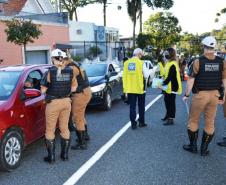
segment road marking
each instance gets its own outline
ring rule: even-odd
[[[94,164],[104,155],[107,150],[111,148],[116,141],[125,133],[130,126],[131,125],[130,121],[120,130],[105,144],[85,163],[62,185],[72,185],[76,184],[79,180]],[[158,100],[162,97],[162,94],[160,94],[145,107],[145,111],[146,111]],[[138,119],[138,114],[137,117]]]

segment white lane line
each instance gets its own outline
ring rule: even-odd
[[[130,126],[131,125],[130,121],[119,131],[105,144],[85,163],[62,185],[73,185],[78,182],[81,177],[99,160],[105,153],[108,149],[110,149],[113,144],[125,133]],[[147,111],[157,100],[161,98],[162,95],[158,95],[155,99],[150,102],[145,108],[145,111]]]

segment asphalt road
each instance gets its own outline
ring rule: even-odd
[[[146,115],[147,128],[139,128],[134,131],[129,128],[119,139],[81,178],[77,183],[79,185],[200,185],[226,185],[226,149],[218,147],[216,143],[226,132],[226,126],[222,111],[222,107],[219,106],[216,122],[216,129],[215,136],[209,147],[211,154],[207,157],[202,157],[198,154],[193,154],[183,151],[182,145],[188,141],[186,130],[187,112],[181,96],[177,96],[177,109],[175,125],[166,127],[162,125],[161,119],[165,113],[163,98],[161,98],[147,110]],[[87,112],[87,117],[91,139],[88,145],[88,149],[84,151],[74,151],[70,150],[70,161],[64,162],[59,159],[60,148],[59,141],[59,134],[57,134],[58,141],[56,154],[58,154],[56,163],[52,165],[47,164],[43,162],[43,157],[46,153],[43,138],[29,146],[25,149],[20,167],[12,172],[0,172],[0,185],[60,185],[67,181],[71,176],[125,125],[129,122],[128,106],[119,100],[114,102],[111,110],[106,112],[99,110],[89,109]],[[147,104],[160,94],[159,90],[153,89],[149,89],[147,93],[146,102]],[[199,146],[202,134],[203,119],[200,120]]]

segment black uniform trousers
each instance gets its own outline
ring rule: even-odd
[[[130,120],[132,124],[135,123],[136,123],[136,104],[138,99],[138,107],[139,115],[139,119],[138,119],[140,123],[145,123],[145,95],[147,94],[143,93],[145,94],[136,94],[128,93],[128,98],[130,106]]]
[[[169,118],[175,118],[176,108],[176,94],[167,94],[165,91],[164,95],[164,99],[166,110],[166,116]]]

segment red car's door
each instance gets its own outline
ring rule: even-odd
[[[27,120],[27,125],[28,133],[27,140],[29,143],[39,138],[44,135],[45,129],[45,108],[44,95],[41,95],[41,96],[24,100],[25,119]],[[38,70],[34,70],[28,74],[25,80],[24,84],[25,86],[28,78],[31,83],[31,87],[26,87],[24,86],[24,88],[33,88],[39,90],[40,90],[40,82],[42,75],[42,73]]]

